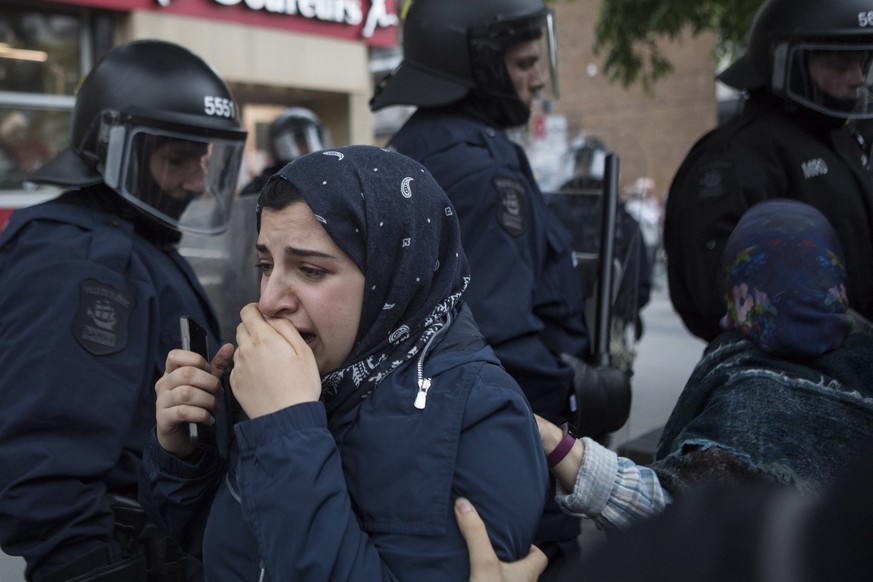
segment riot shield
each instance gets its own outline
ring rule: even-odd
[[[572,235],[574,252],[586,307],[586,323],[594,338],[595,363],[614,367],[632,374],[637,342],[643,331],[639,312],[649,299],[651,284],[649,268],[639,225],[612,193],[615,204],[614,213],[604,206],[604,189],[609,185],[603,180],[577,179],[568,181],[558,192],[544,193],[547,205]],[[610,260],[605,263],[600,262],[604,241],[611,242]],[[604,281],[601,273],[609,273],[610,281]],[[607,289],[607,296],[601,297],[603,289]]]
[[[255,247],[257,236],[255,212],[258,196],[238,196],[234,201],[234,208],[227,231],[220,235],[213,236],[185,233],[180,241],[179,252],[187,259],[212,303],[220,322],[222,342],[235,343],[237,325],[240,321],[239,313],[244,304],[258,301],[260,276],[256,268],[257,254]]]

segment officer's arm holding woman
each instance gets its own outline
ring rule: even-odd
[[[547,493],[548,474],[532,412],[519,387],[500,366],[462,301],[468,278],[456,217],[444,192],[422,166],[401,155],[369,146],[351,146],[302,156],[270,179],[260,195],[258,248],[262,277],[260,302],[244,307],[228,385],[243,411],[233,424],[233,439],[223,459],[218,448],[187,443],[186,423],[222,421],[222,384],[203,359],[181,349],[168,354],[166,375],[155,385],[158,395],[157,431],[144,460],[154,510],[180,529],[203,530],[203,561],[207,576],[281,580],[385,580],[466,579],[470,571],[465,542],[453,519],[455,497],[469,498],[480,510],[500,559],[515,560],[528,554]],[[227,365],[231,347],[223,347],[212,364]],[[188,518],[199,515],[197,526],[172,517],[187,507]]]

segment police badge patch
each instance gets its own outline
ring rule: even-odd
[[[73,333],[78,342],[89,352],[95,355],[106,355],[118,352],[125,348],[128,342],[129,326],[129,316],[135,304],[135,299],[131,294],[121,291],[93,279],[88,279],[81,283],[78,309],[73,325]]]
[[[493,178],[493,183],[497,190],[499,202],[497,210],[497,218],[499,225],[512,236],[516,237],[522,234],[527,226],[527,210],[526,191],[523,184],[519,181],[511,178],[497,176]]]
[[[694,177],[698,200],[702,201],[706,201],[718,199],[735,189],[731,163],[726,161],[717,161],[699,165]]]

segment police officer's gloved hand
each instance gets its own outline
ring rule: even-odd
[[[573,421],[579,436],[601,437],[622,427],[628,419],[631,402],[631,388],[629,376],[621,370],[613,367],[591,365],[575,357],[566,354],[561,357],[574,368],[574,388],[576,396],[577,409]]]

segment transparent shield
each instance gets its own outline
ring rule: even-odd
[[[555,28],[551,10],[533,17],[492,23],[472,29],[469,33],[470,55],[477,86],[488,88],[489,94],[500,97],[516,97],[529,106],[531,99],[556,100],[559,95]]]
[[[326,148],[326,141],[323,137],[323,132],[318,126],[312,125],[302,125],[295,128],[291,128],[273,139],[273,147],[277,161],[284,161],[289,162],[303,155]]]
[[[633,372],[633,363],[636,356],[636,345],[641,335],[639,312],[649,299],[650,274],[638,222],[620,206],[616,214],[614,227],[612,273],[612,296],[610,300],[610,320],[609,343],[610,365],[629,373]],[[600,238],[603,230],[602,215],[602,185],[585,187],[581,189],[569,188],[560,192],[544,193],[544,197],[551,211],[568,230],[572,237],[576,268],[580,281],[586,307],[585,316],[589,331],[594,330],[597,319],[597,295],[600,266]]]
[[[219,235],[207,235],[184,232],[179,243],[179,251],[191,266],[212,303],[221,326],[221,339],[235,343],[236,328],[240,321],[240,309],[246,304],[259,301],[261,271],[254,266],[258,263],[258,254],[255,245],[257,240],[256,215],[257,196],[239,196],[234,199],[234,209],[227,230]]]
[[[132,203],[165,224],[178,230],[204,234],[216,234],[224,231],[230,219],[244,145],[242,141],[211,138],[152,128],[134,127],[124,131],[115,131],[110,138],[109,151],[114,153],[107,156],[107,183]],[[123,146],[116,142],[124,140]]]
[[[556,100],[560,98],[557,53],[557,44],[553,12],[549,12],[546,17],[545,26],[545,39],[544,54],[548,55],[548,75],[549,81],[548,85],[549,90],[549,94],[540,96],[545,100],[551,99]]]

